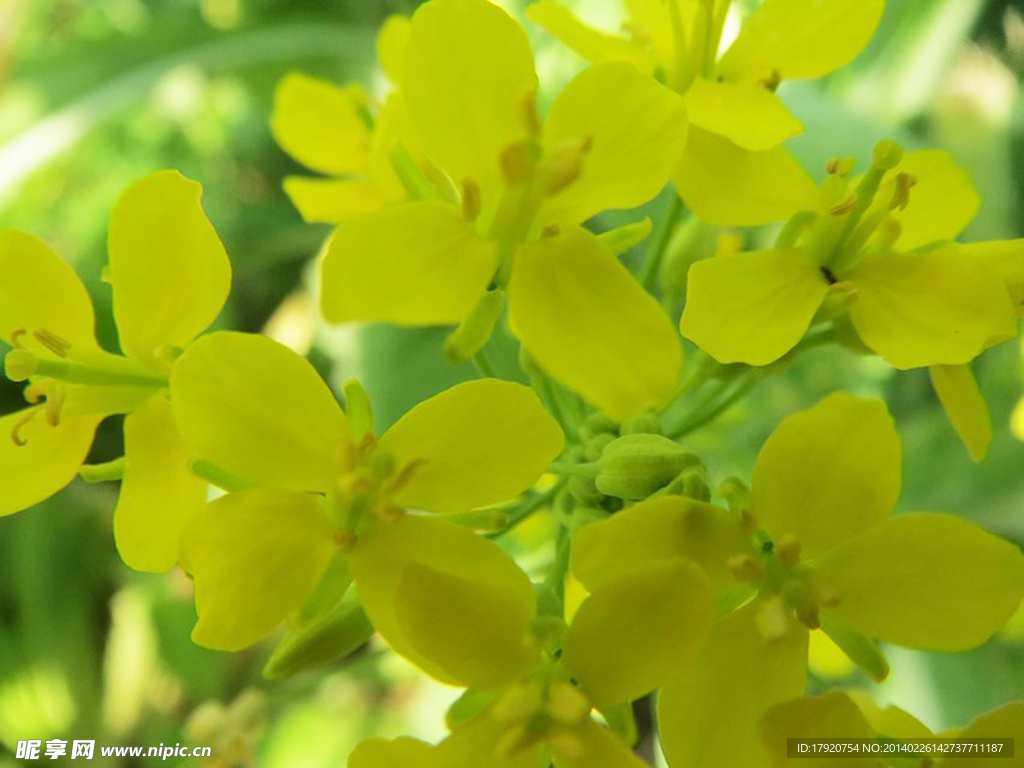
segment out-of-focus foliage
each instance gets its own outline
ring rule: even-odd
[[[0,225],[34,231],[73,262],[96,300],[101,343],[115,345],[108,287],[101,282],[108,211],[123,187],[153,169],[176,167],[205,186],[205,208],[224,240],[235,270],[232,299],[220,322],[225,327],[266,332],[305,353],[334,383],[358,374],[370,392],[382,430],[409,407],[472,373],[469,367],[442,363],[443,331],[370,327],[330,331],[315,320],[308,267],[328,229],[306,226],[281,191],[281,180],[301,170],[273,144],[268,126],[273,87],[286,72],[298,70],[339,82],[357,80],[375,89],[373,43],[376,26],[391,12],[411,11],[416,0],[0,0]],[[77,483],[35,512],[6,519],[0,541],[0,766],[13,765],[12,738],[94,738],[107,745],[210,744],[221,761],[236,756],[263,766],[337,766],[366,734],[441,736],[440,716],[453,693],[427,683],[408,664],[371,646],[336,670],[268,686],[259,679],[268,648],[227,656],[196,647],[188,638],[194,618],[186,577],[139,575],[119,566],[110,533],[111,490]],[[1013,0],[917,0],[891,2],[875,40],[857,62],[822,82],[786,84],[779,93],[808,130],[789,146],[817,179],[830,156],[855,156],[864,164],[873,142],[884,137],[948,149],[971,171],[985,204],[965,236],[966,241],[1024,236],[1024,128],[1017,105],[1024,73],[1024,18]],[[942,414],[923,370],[895,376],[886,365],[829,348],[807,352],[783,377],[768,379],[720,421],[688,438],[716,476],[748,475],[760,444],[783,416],[837,388],[886,398],[894,412],[907,455],[901,508],[951,510],[1021,544],[1024,538],[1024,408],[1018,404],[1022,371],[1019,348],[1007,343],[984,355],[975,368],[993,415],[995,439],[989,460],[975,468]],[[876,691],[936,728],[960,724],[1024,691],[1024,619],[991,644],[958,656],[888,651],[895,674]],[[583,63],[536,28],[533,39],[542,81],[560,87]],[[816,693],[847,668],[829,662],[827,645],[815,643]],[[90,459],[99,462],[121,454],[120,430],[106,424]],[[499,336],[487,349],[500,375],[512,375],[514,343]],[[613,23],[614,3],[584,0],[571,4],[596,24]],[[516,531],[524,542],[536,542],[550,521],[540,516]],[[0,391],[0,414],[14,409],[21,399],[15,386],[5,383]],[[623,223],[608,215],[598,229]]]

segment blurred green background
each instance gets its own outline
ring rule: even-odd
[[[412,12],[415,0],[0,0],[0,226],[29,230],[46,239],[77,267],[96,299],[102,343],[115,347],[108,288],[100,282],[108,211],[126,184],[151,170],[174,167],[205,184],[204,204],[234,260],[234,291],[221,326],[269,333],[309,355],[333,384],[357,374],[371,391],[381,428],[415,403],[474,372],[441,362],[442,331],[375,327],[324,329],[316,319],[310,262],[328,230],[304,225],[281,191],[282,177],[301,170],[274,146],[267,125],[274,83],[290,69],[380,88],[372,56],[375,28],[390,12]],[[131,574],[117,559],[109,529],[115,489],[78,483],[40,507],[0,521],[0,766],[15,765],[12,746],[18,739],[87,738],[104,745],[211,744],[215,757],[208,765],[339,766],[359,739],[369,734],[441,736],[444,707],[453,695],[375,645],[334,669],[268,685],[259,676],[270,645],[233,656],[207,651],[189,643],[193,615],[189,584],[179,572],[165,577]],[[808,129],[790,148],[817,174],[831,155],[866,157],[878,137],[949,148],[970,170],[986,202],[966,239],[1024,236],[1024,128],[1017,104],[1024,72],[1024,18],[1013,0],[892,0],[877,38],[855,64],[824,81],[787,85],[781,92]],[[903,509],[956,511],[1019,543],[1024,542],[1024,417],[1020,347],[1013,341],[989,351],[975,367],[993,410],[996,437],[990,459],[973,466],[942,415],[923,371],[894,376],[885,365],[832,348],[811,351],[783,374],[761,383],[746,401],[689,439],[720,479],[731,473],[748,478],[758,446],[784,415],[837,388],[884,396],[896,414],[906,448]],[[961,724],[984,710],[1024,694],[1024,620],[984,647],[960,656],[892,651],[893,676],[876,690],[937,728]],[[531,30],[544,86],[562,84],[582,63],[538,30]],[[121,455],[120,423],[113,419],[103,427],[91,460],[102,461]],[[613,30],[618,23],[616,3],[574,2],[584,17]],[[547,552],[528,552],[543,540],[543,518],[522,529],[513,545],[542,565]],[[500,338],[492,349],[500,372],[514,375],[514,349]],[[0,413],[20,404],[19,386],[0,386]],[[867,685],[856,673],[849,684]]]

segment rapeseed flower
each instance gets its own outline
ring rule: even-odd
[[[731,4],[730,0],[624,0],[629,37],[609,35],[582,24],[556,0],[542,0],[527,8],[527,16],[591,62],[627,62],[683,94],[691,130],[685,153],[673,176],[678,193],[692,210],[711,224],[751,226],[779,219],[779,213],[814,194],[812,181],[780,144],[804,130],[775,92],[784,80],[819,78],[851,62],[869,42],[884,12],[885,0],[765,0],[743,24],[737,37],[719,59],[720,42]]]
[[[741,515],[685,499],[652,499],[580,530],[574,538],[573,571],[588,588],[603,571],[628,572],[631,567],[670,557],[687,557],[702,565],[719,590],[721,606],[740,606],[719,618],[701,655],[659,694],[659,720],[664,749],[671,766],[751,765],[757,747],[756,722],[766,707],[803,694],[806,681],[808,629],[821,627],[858,663],[879,678],[888,670],[872,641],[876,639],[916,649],[960,652],[983,643],[1009,619],[1024,594],[1024,561],[1018,548],[955,516],[936,513],[890,514],[900,493],[900,440],[883,403],[839,393],[783,421],[762,448],[755,470],[748,510]],[[737,578],[728,587],[727,571]]]
[[[501,9],[484,0],[433,0],[417,10],[409,29],[399,87],[412,133],[424,155],[440,173],[409,186],[410,202],[349,219],[334,234],[322,264],[322,309],[328,322],[385,321],[408,325],[458,324],[447,349],[455,357],[470,357],[487,341],[507,296],[511,328],[539,367],[619,421],[664,404],[674,391],[681,362],[679,343],[667,332],[665,315],[601,240],[579,225],[604,210],[636,207],[660,192],[684,148],[687,126],[684,107],[678,96],[626,64],[597,65],[576,77],[557,98],[543,125],[535,112],[537,81],[528,40],[522,28]]]
[[[562,448],[562,433],[528,387],[491,379],[463,383],[418,405],[378,438],[373,433],[365,398],[351,389],[348,417],[308,361],[267,337],[217,332],[194,343],[179,360],[170,378],[174,415],[192,454],[233,490],[196,515],[183,537],[183,565],[193,575],[199,619],[192,636],[198,644],[233,651],[253,644],[302,607],[330,572],[337,583],[339,600],[353,580],[369,620],[394,649],[441,679],[466,685],[488,682],[496,664],[516,668],[525,653],[514,639],[525,634],[532,619],[533,592],[528,578],[494,543],[439,515],[405,514],[404,507],[433,512],[461,512],[508,500],[532,485]]]
[[[137,570],[166,571],[175,564],[180,531],[187,517],[205,501],[205,484],[190,473],[167,398],[168,376],[181,349],[213,322],[227,298],[231,277],[230,265],[222,244],[200,205],[201,186],[171,170],[145,176],[127,189],[115,204],[110,223],[108,280],[113,289],[113,309],[122,355],[103,351],[96,341],[94,311],[87,291],[71,267],[58,254],[36,237],[10,230],[0,233],[0,338],[13,347],[4,360],[8,379],[29,382],[24,394],[31,406],[0,419],[0,430],[12,438],[0,444],[0,466],[8,479],[0,493],[0,514],[11,514],[44,500],[68,484],[82,468],[99,422],[113,414],[125,414],[125,458],[111,470],[124,479],[114,517],[114,536],[123,561]]]

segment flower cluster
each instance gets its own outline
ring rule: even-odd
[[[0,326],[7,378],[25,384],[26,409],[0,419],[11,439],[0,446],[0,514],[16,513],[52,495],[80,475],[90,481],[121,480],[113,532],[122,559],[132,569],[160,572],[179,566],[194,582],[198,645],[234,652],[277,634],[266,673],[271,679],[331,663],[361,647],[374,633],[430,676],[466,691],[447,714],[451,734],[439,743],[370,739],[352,753],[350,768],[639,767],[632,703],[656,693],[659,741],[671,767],[780,765],[786,737],[922,735],[908,714],[879,709],[859,693],[807,697],[810,638],[825,636],[875,680],[889,673],[881,643],[950,653],[977,647],[1002,627],[1024,599],[1024,560],[1018,547],[951,513],[896,513],[904,452],[885,403],[838,392],[782,421],[761,448],[751,482],[713,483],[703,459],[680,443],[810,344],[830,343],[903,369],[928,367],[939,399],[974,459],[985,458],[993,429],[969,365],[985,349],[1016,336],[1024,299],[1024,242],[956,243],[981,203],[966,174],[948,154],[880,142],[860,176],[852,159],[834,159],[817,185],[782,145],[803,128],[776,93],[783,80],[820,77],[848,63],[867,44],[884,10],[884,0],[764,0],[720,57],[729,0],[624,0],[629,36],[609,35],[582,23],[555,0],[538,0],[526,16],[590,61],[541,114],[533,53],[521,23],[487,0],[428,0],[411,18],[391,17],[377,40],[387,95],[290,74],[278,86],[271,128],[281,147],[321,177],[288,178],[285,190],[306,221],[336,224],[319,261],[321,309],[326,320],[448,326],[447,357],[474,361],[486,375],[430,397],[378,434],[369,397],[357,381],[345,383],[342,404],[309,361],[262,335],[208,330],[227,299],[231,275],[225,251],[200,205],[200,186],[172,171],[150,174],[123,193],[110,220],[108,273],[122,355],[98,347],[88,292],[62,258],[30,234],[0,232]],[[670,312],[677,297],[651,290],[684,203],[694,227],[783,224],[771,250],[692,247],[681,319]],[[549,510],[557,525],[549,572],[536,584],[510,554],[501,537],[527,516]],[[601,233],[590,224],[603,211],[633,211],[668,187],[670,209],[639,280],[618,257],[652,232],[646,219]],[[126,456],[107,465],[83,465],[98,423],[123,413]],[[519,344],[520,381],[495,378],[485,355],[491,337],[506,333]],[[1017,703],[975,721],[964,734],[1021,734],[1024,714]],[[683,366],[683,337],[700,347],[699,361]],[[708,385],[713,397],[695,402],[692,393]],[[581,600],[567,599],[567,583],[581,587]]]

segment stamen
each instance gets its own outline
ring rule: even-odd
[[[593,139],[590,135],[565,142],[555,149],[544,165],[543,172],[543,191],[546,196],[554,196],[573,183],[579,176],[583,168],[583,159],[591,150],[593,146]]]
[[[471,179],[467,179],[463,180],[461,205],[463,218],[468,222],[475,222],[481,211],[481,194],[479,186]]]
[[[917,183],[917,178],[913,174],[907,173],[900,173],[896,175],[894,196],[889,206],[891,210],[905,210],[909,203],[910,191]]]
[[[335,532],[333,538],[338,547],[344,551],[351,549],[357,542],[358,538],[354,532],[346,529],[342,529]]]
[[[16,349],[22,349],[23,347],[21,340],[27,333],[27,329],[23,328],[17,328],[10,333],[10,345]]]
[[[525,97],[522,103],[522,110],[528,135],[534,138],[539,138],[542,132],[542,122],[539,115],[536,102],[537,98],[536,93],[531,90]]]
[[[781,563],[787,568],[791,568],[799,562],[801,551],[801,545],[796,539],[786,536],[778,545],[776,549],[776,553]]]
[[[830,214],[834,216],[838,216],[846,214],[852,211],[856,207],[857,199],[856,194],[852,194],[845,200],[829,209]]]
[[[548,238],[556,236],[561,233],[561,227],[557,224],[552,223],[547,225],[542,229],[541,236],[544,238]]]
[[[382,500],[375,505],[374,511],[379,518],[385,522],[394,524],[400,522],[404,517],[406,513],[404,508],[394,505],[384,500]]]
[[[34,405],[40,402],[46,395],[47,387],[37,383],[27,385],[23,392],[23,396],[27,402]]]
[[[45,329],[38,329],[33,332],[33,336],[45,347],[58,357],[62,358],[66,358],[67,354],[71,347],[71,343],[54,333]]]
[[[734,577],[741,582],[750,583],[755,583],[760,581],[764,575],[764,570],[754,559],[746,555],[737,555],[729,558],[727,565]]]
[[[530,142],[518,142],[505,147],[500,156],[500,162],[504,179],[507,185],[511,187],[518,186],[526,183],[532,176],[536,162],[536,154]]]
[[[15,445],[19,447],[24,447],[28,441],[21,436],[21,430],[33,420],[39,412],[42,406],[38,406],[28,410],[13,426],[10,434],[10,438]]]
[[[416,471],[428,462],[424,459],[415,459],[406,464],[392,479],[389,483],[386,490],[390,494],[396,492],[409,483]]]
[[[856,160],[853,158],[830,158],[826,164],[826,172],[830,175],[834,175],[846,178],[852,173],[856,166]]]
[[[66,398],[66,388],[54,385],[49,388],[47,395],[47,400],[45,406],[45,413],[47,422],[54,427],[60,425],[61,414]]]
[[[761,85],[771,92],[775,92],[778,88],[782,81],[782,77],[780,71],[775,68],[769,76],[759,81],[760,86]]]

